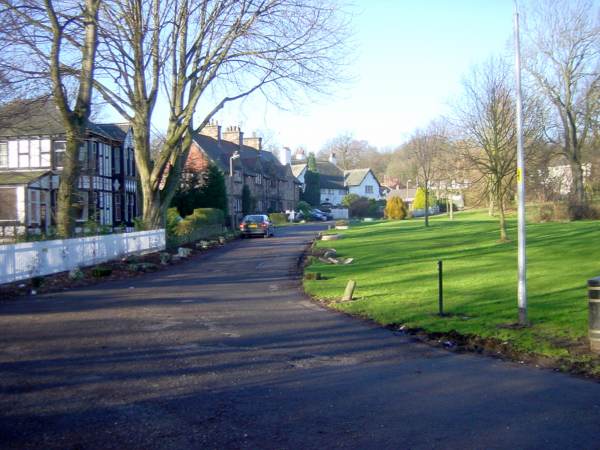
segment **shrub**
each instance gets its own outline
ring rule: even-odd
[[[225,218],[223,211],[219,209],[213,208],[198,208],[194,210],[192,216],[194,220],[200,224],[213,225],[224,224]]]
[[[269,217],[271,221],[272,222],[277,225],[279,224],[283,224],[287,223],[287,215],[284,213],[270,213]]]
[[[44,282],[44,278],[40,276],[36,276],[31,279],[31,286],[34,288],[38,288],[42,286]]]
[[[308,216],[312,208],[311,208],[310,204],[305,201],[299,201],[297,205],[297,209],[302,212],[305,216]]]
[[[353,203],[361,198],[359,195],[352,193],[351,194],[347,194],[342,200],[342,205],[348,208],[350,208]]]
[[[587,204],[582,204],[570,203],[568,206],[568,210],[569,218],[572,220],[598,219],[600,215],[597,209],[591,205]]]
[[[537,213],[534,220],[537,222],[548,222],[554,220],[554,205],[550,203],[546,203],[539,206]]]
[[[425,190],[419,187],[416,192],[412,207],[413,210],[420,209],[425,209]],[[436,203],[435,197],[431,191],[429,193],[429,207],[433,207]]]
[[[388,219],[397,220],[401,220],[406,219],[407,215],[407,210],[406,205],[402,199],[397,196],[395,196],[387,200],[385,210],[385,217]]]
[[[110,276],[112,272],[112,268],[105,266],[97,266],[92,269],[91,273],[93,277],[98,278]]]
[[[179,213],[177,207],[167,209],[166,222],[166,231],[168,235],[174,235],[176,231],[178,223],[182,220],[182,218]]]

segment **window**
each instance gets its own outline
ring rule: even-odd
[[[54,166],[62,168],[64,166],[66,151],[66,141],[53,141],[54,162]]]
[[[8,167],[8,143],[5,141],[1,141],[0,144],[0,167]]]
[[[28,190],[29,196],[28,209],[29,207],[29,222],[28,220],[29,225],[36,224],[40,224],[40,191],[31,189]]]
[[[19,162],[19,167],[21,168],[28,167],[30,166],[29,155],[29,141],[27,140],[22,140],[20,141],[19,142],[18,156]]]
[[[18,219],[17,212],[17,195],[16,188],[0,188],[0,221],[15,221]]]
[[[40,167],[40,141],[36,139],[33,139],[29,141],[29,151],[30,149],[29,156],[30,160],[29,163],[31,167]]]
[[[236,170],[234,170],[234,175],[233,177],[235,182],[242,182],[242,173],[240,171]]]
[[[115,221],[117,225],[121,223],[122,219],[121,208],[121,194],[119,193],[115,193],[114,196],[113,200],[114,214]]]
[[[88,167],[88,153],[87,142],[85,142],[80,146],[79,151],[79,163],[81,168],[83,169],[87,169]]]
[[[262,176],[261,174],[257,174],[257,176],[255,178],[255,184],[260,185],[262,184]]]
[[[43,167],[50,167],[51,165],[51,144],[50,140],[45,139],[41,141],[40,150],[41,151],[40,156],[40,166]]]
[[[129,217],[132,222],[135,217],[136,213],[135,206],[136,206],[135,199],[135,195],[131,193],[128,193],[127,196],[129,196],[129,201],[128,205],[129,211]]]
[[[134,162],[133,157],[134,159],[133,151],[130,147],[128,150],[127,148],[127,170],[126,175],[130,176],[134,176],[134,172],[133,165],[134,167]]]
[[[365,185],[365,193],[370,194],[374,193],[373,192],[373,186],[371,185]]]
[[[121,172],[121,148],[119,147],[114,147],[113,169],[113,174],[120,174]]]

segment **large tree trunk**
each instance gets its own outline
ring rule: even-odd
[[[76,218],[73,197],[77,189],[80,170],[78,155],[80,146],[83,140],[83,135],[85,127],[80,127],[80,129],[74,132],[68,132],[66,138],[66,148],[57,196],[56,215],[56,227],[58,236],[65,238],[69,237],[73,234]]]
[[[492,194],[490,192],[488,202],[488,214],[491,218],[494,214],[495,208],[495,204],[494,199]]]
[[[448,201],[449,219],[452,220],[453,220],[453,199],[451,194],[450,193],[448,197]]]
[[[500,237],[500,242],[504,242],[508,241],[507,233],[506,231],[506,227],[505,208],[503,199],[499,196],[497,200],[499,217]]]
[[[161,202],[160,195],[160,191],[149,188],[148,183],[142,186],[143,199],[142,206],[143,210],[142,219],[144,228],[149,229],[159,229],[165,227],[166,208],[164,206]]]
[[[586,201],[584,182],[584,176],[583,169],[579,161],[575,161],[574,159],[570,159],[570,166],[572,175],[571,196],[571,200],[575,205],[580,206],[585,205]]]

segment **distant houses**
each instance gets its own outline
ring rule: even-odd
[[[48,233],[55,224],[59,178],[66,156],[66,133],[61,119],[53,101],[44,99],[10,103],[2,108],[0,128],[0,238],[26,233]],[[76,231],[82,231],[84,222],[92,221],[111,229],[118,227],[133,230],[134,219],[138,214],[136,172],[131,129],[128,124],[103,124],[89,123],[84,141],[79,150],[78,158],[81,172],[74,200],[78,211]]]
[[[354,194],[364,197],[376,200],[382,200],[381,186],[376,176],[369,168],[349,170],[344,170],[338,167],[335,156],[332,152],[328,160],[317,160],[316,163],[319,175],[320,187],[320,203],[324,205],[337,206],[341,205],[344,197],[349,194]],[[304,185],[304,177],[308,168],[308,164],[304,154],[301,150],[294,155],[291,166],[294,174],[299,181]]]

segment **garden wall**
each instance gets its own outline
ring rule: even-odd
[[[0,245],[0,284],[71,270],[77,267],[89,266],[123,257],[129,255],[164,250],[166,241],[164,229],[156,230],[66,239]]]

